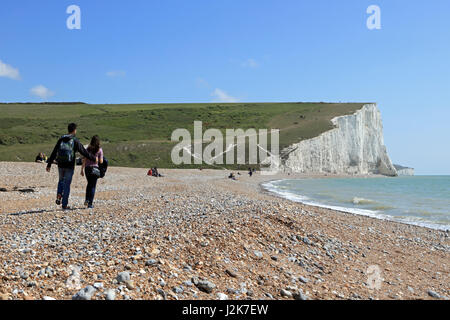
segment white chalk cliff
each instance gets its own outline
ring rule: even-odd
[[[415,171],[414,168],[406,167],[399,165],[394,164],[394,166],[396,169],[399,176],[413,176],[415,175]]]
[[[286,172],[330,174],[380,174],[390,176],[396,176],[397,172],[388,155],[384,143],[381,114],[376,104],[366,104],[353,114],[336,117],[331,120],[335,128],[325,132],[314,138],[296,143],[281,151],[281,158],[280,169]]]

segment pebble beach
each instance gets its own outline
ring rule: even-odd
[[[83,207],[86,180],[76,167],[69,204],[72,210],[62,211],[55,203],[57,179],[57,168],[53,165],[51,173],[46,173],[44,164],[0,162],[0,300],[214,300],[275,299],[279,300],[366,299],[448,299],[450,295],[450,241],[448,232],[310,206],[280,198],[264,190],[261,184],[267,181],[296,177],[284,175],[265,176],[257,173],[250,178],[246,172],[241,172],[236,181],[227,178],[229,172],[221,170],[160,170],[161,178],[147,177],[147,169],[110,167],[104,179],[99,180],[94,210]]]

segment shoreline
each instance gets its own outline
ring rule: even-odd
[[[43,164],[0,162],[0,181],[7,192],[0,192],[0,253],[4,262],[0,271],[0,298],[38,300],[46,296],[70,300],[82,287],[95,286],[91,300],[105,300],[107,290],[112,290],[118,300],[137,299],[208,300],[226,296],[231,300],[256,299],[290,299],[301,297],[311,299],[435,299],[435,292],[442,300],[450,296],[449,274],[450,240],[445,232],[305,205],[278,197],[262,189],[261,183],[276,179],[294,178],[293,175],[262,176],[258,174],[250,178],[245,171],[235,181],[227,179],[229,171],[160,169],[163,178],[146,177],[147,169],[110,167],[105,179],[99,180],[94,210],[83,208],[86,180],[75,170],[70,201],[73,210],[64,212],[54,204],[57,180],[57,169],[47,174]],[[70,266],[79,266],[82,283],[76,288],[66,286],[72,274]],[[370,266],[379,267],[382,278],[379,290],[371,287]],[[196,283],[202,278],[214,284],[212,292],[203,292]],[[129,272],[131,283],[117,282],[120,272]],[[33,192],[19,192],[21,188],[33,188]]]
[[[298,180],[289,178],[287,179],[275,179],[260,183],[261,191],[279,198],[309,206],[331,210],[342,213],[362,216],[388,222],[392,222],[419,227],[436,231],[440,231],[445,233],[449,233],[450,229],[447,225],[441,226],[438,224],[434,224],[431,222],[414,222],[404,221],[400,219],[397,220],[393,217],[389,215],[379,214],[375,211],[367,209],[358,209],[352,210],[352,208],[341,207],[317,203],[308,203],[301,199],[300,200],[301,195],[297,195],[293,194],[291,195],[298,197],[298,201],[275,191],[270,190],[268,187],[264,186],[264,184],[269,184],[273,182],[288,180]],[[322,177],[315,177],[312,179],[320,178]],[[351,176],[344,178],[352,178]],[[343,178],[341,175],[339,178]],[[371,178],[370,176],[367,178]]]

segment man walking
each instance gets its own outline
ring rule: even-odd
[[[62,205],[63,210],[71,209],[68,207],[68,203],[70,192],[70,187],[74,171],[76,158],[75,157],[76,152],[80,153],[85,157],[95,162],[97,161],[96,157],[88,152],[79,141],[76,137],[77,127],[75,123],[68,124],[68,134],[61,137],[56,144],[52,153],[48,161],[46,171],[50,173],[51,166],[54,160],[56,160],[58,165],[59,179],[57,190],[57,194],[56,205]]]

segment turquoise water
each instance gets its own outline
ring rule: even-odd
[[[263,185],[266,189],[286,198],[308,204],[385,219],[393,220],[444,230],[450,230],[450,176],[418,176],[410,177],[387,178],[324,178],[271,181]]]

